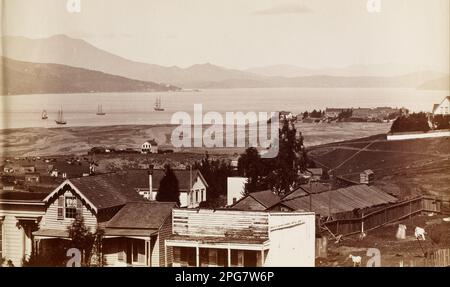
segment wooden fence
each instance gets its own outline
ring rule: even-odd
[[[327,229],[335,235],[341,235],[345,236],[368,231],[378,228],[384,225],[398,221],[418,214],[422,212],[433,212],[440,213],[441,209],[442,201],[431,197],[421,196],[412,199],[400,202],[366,214],[363,213],[361,217],[348,219],[338,219],[330,221],[322,222],[321,226]]]
[[[415,267],[449,267],[450,265],[450,249],[440,249],[434,252],[433,252],[426,257],[424,258],[419,258],[412,260],[400,263],[400,266],[404,266]]]

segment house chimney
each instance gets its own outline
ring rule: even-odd
[[[149,165],[148,170],[149,189],[149,192],[150,200],[154,200],[152,190],[153,192],[153,183],[152,178],[154,165]]]

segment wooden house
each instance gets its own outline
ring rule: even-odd
[[[0,258],[3,258],[7,261],[11,260],[13,266],[22,266],[22,259],[26,259],[32,254],[32,240],[33,242],[32,232],[37,229],[39,221],[44,214],[45,209],[45,205],[42,200],[48,193],[35,193],[15,191],[0,191]]]
[[[164,234],[170,233],[171,210],[175,203],[148,202],[137,193],[135,184],[125,172],[108,174],[70,179],[66,180],[44,199],[45,207],[45,212],[40,223],[40,229],[33,233],[36,249],[41,255],[51,254],[53,247],[58,245],[62,240],[69,240],[68,228],[74,221],[77,216],[82,216],[87,227],[92,233],[99,229],[104,230],[103,248],[102,252],[108,266],[160,266],[166,264],[160,254],[164,249],[161,244]]]
[[[433,115],[449,115],[450,113],[450,96],[446,96],[439,104],[434,104],[433,107],[432,111]]]
[[[183,266],[226,267],[287,266],[314,266],[315,240],[315,218],[314,213],[306,212],[292,212],[288,213],[278,212],[225,210],[191,209],[174,209],[172,213],[172,235],[166,240],[165,245],[173,248],[173,262],[172,266],[177,267]]]
[[[154,153],[152,154],[158,153],[158,144],[153,138],[152,140],[148,140],[144,142],[141,146],[141,153],[145,154],[148,153]]]
[[[180,194],[179,197],[180,207],[194,208],[199,207],[200,203],[207,200],[207,193],[208,185],[205,179],[199,170],[175,169],[173,171],[178,181]],[[139,183],[137,191],[143,198],[150,200],[155,200],[160,186],[160,182],[165,175],[165,171],[161,169],[157,169],[153,170],[139,170],[127,171],[128,177],[135,179],[134,182]]]

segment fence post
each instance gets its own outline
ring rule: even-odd
[[[362,212],[361,217],[361,233],[364,233],[364,212]]]

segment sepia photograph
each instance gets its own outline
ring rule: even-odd
[[[450,267],[450,2],[446,0],[131,0],[0,0],[1,17],[0,124],[0,267],[147,267],[219,267],[214,269],[173,269],[172,283],[194,282],[199,286],[217,283],[269,283],[281,276],[273,267]],[[262,267],[244,273],[248,267]]]

